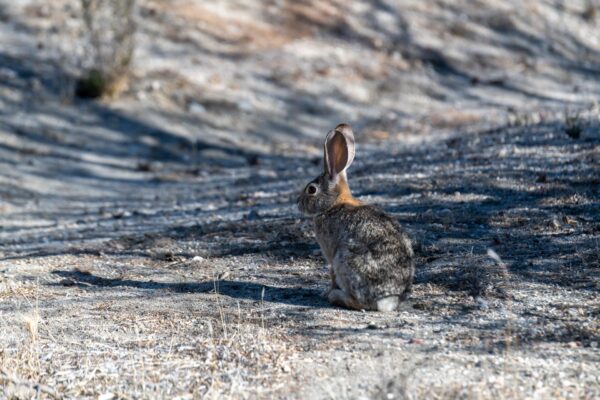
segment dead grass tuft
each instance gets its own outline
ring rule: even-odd
[[[85,72],[76,84],[76,95],[80,97],[91,98],[103,97],[108,98],[116,97],[127,89],[131,75],[131,68],[134,52],[135,43],[134,38],[136,27],[134,17],[136,0],[113,1],[103,0],[81,0],[81,7],[84,30],[85,49],[86,57],[83,67]]]
[[[566,134],[570,137],[574,139],[578,139],[580,138],[584,128],[584,122],[582,118],[580,113],[578,112],[573,113],[566,111],[564,115],[564,130]]]

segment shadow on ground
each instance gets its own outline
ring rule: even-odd
[[[76,270],[56,270],[51,273],[64,279],[52,286],[76,286],[84,289],[107,288],[127,288],[158,291],[164,291],[176,293],[213,293],[229,297],[233,299],[261,301],[299,306],[322,307],[330,307],[328,303],[323,299],[318,290],[299,287],[279,287],[249,282],[217,279],[213,281],[190,283],[183,283],[161,282],[100,277],[89,272]]]

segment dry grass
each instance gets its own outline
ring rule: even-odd
[[[218,293],[214,293],[214,311],[211,315],[195,316],[185,315],[180,312],[150,312],[139,315],[124,313],[111,313],[111,304],[96,304],[95,314],[104,316],[99,319],[78,313],[81,317],[71,321],[71,327],[63,327],[60,318],[42,320],[37,302],[23,291],[15,291],[26,303],[27,311],[22,313],[15,325],[8,321],[1,327],[2,337],[12,337],[11,341],[3,341],[0,351],[0,382],[5,383],[0,390],[0,395],[17,398],[28,397],[37,392],[44,396],[59,398],[63,396],[83,397],[101,395],[103,387],[123,387],[136,397],[149,398],[169,396],[201,396],[208,399],[227,398],[244,398],[251,394],[264,396],[283,387],[290,356],[297,351],[294,342],[279,331],[268,326],[262,313],[264,303],[251,313],[243,312],[238,304],[237,309],[225,309]],[[176,383],[181,381],[188,382],[183,393]],[[118,398],[126,394],[114,393]]]
[[[58,394],[51,388],[39,382],[42,369],[42,365],[39,336],[42,320],[40,315],[38,293],[39,286],[37,285],[29,290],[11,286],[10,291],[13,298],[19,298],[25,309],[17,318],[16,324],[12,326],[5,320],[6,326],[0,326],[1,336],[13,338],[12,340],[3,342],[0,351],[0,382],[4,383],[4,393],[0,388],[0,393],[14,398],[30,397],[32,393],[44,394],[52,398],[59,398]]]
[[[135,36],[136,24],[135,20],[136,0],[111,1],[107,0],[81,0],[81,10],[84,29],[85,50],[85,58],[83,62],[84,74],[77,83],[76,92],[77,96],[94,98],[99,97],[112,98],[117,96],[128,89],[135,46]]]

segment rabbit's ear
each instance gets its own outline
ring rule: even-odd
[[[352,130],[348,124],[340,124],[333,130],[328,133],[324,147],[325,171],[331,180],[336,180],[338,175],[347,169],[354,159],[355,149],[354,136]]]

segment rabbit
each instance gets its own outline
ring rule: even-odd
[[[349,125],[342,123],[328,133],[324,145],[324,172],[307,184],[298,198],[297,203],[300,212],[312,218],[317,240],[323,254],[330,266],[331,286],[326,295],[331,304],[355,310],[394,311],[410,291],[414,275],[414,255],[410,238],[398,223],[384,212],[353,197],[349,189],[346,171],[353,161],[355,153],[355,144],[353,131]]]

